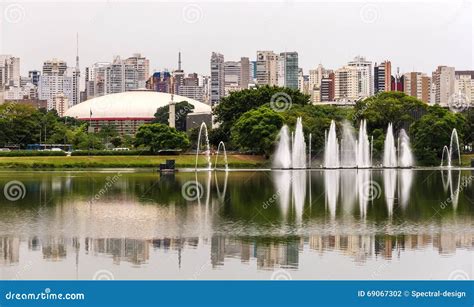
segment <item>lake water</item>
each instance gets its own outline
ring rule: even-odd
[[[104,171],[57,171],[51,172],[1,171],[0,179],[0,279],[375,279],[464,279],[473,277],[474,241],[474,170],[417,170],[363,170],[215,172],[181,173],[161,176],[153,171],[112,170]]]

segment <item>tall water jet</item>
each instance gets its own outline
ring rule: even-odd
[[[357,152],[356,156],[357,160],[357,166],[361,168],[367,168],[371,167],[370,146],[369,139],[367,133],[367,127],[366,120],[362,120],[360,124],[359,133],[356,152]]]
[[[312,166],[312,158],[311,154],[312,156],[311,150],[312,150],[311,146],[313,145],[311,145],[312,139],[312,135],[310,132],[309,137],[309,141],[308,148],[309,146],[308,153],[308,165],[307,163],[308,168],[311,168]]]
[[[451,137],[450,140],[450,146],[449,148],[450,160],[452,164],[453,155],[454,152],[457,155],[458,159],[458,165],[461,165],[461,160],[459,143],[457,131],[455,128],[452,131]],[[454,150],[453,145],[456,145],[456,150]],[[455,144],[453,144],[453,141],[455,141]],[[449,165],[450,167],[451,165],[451,164]]]
[[[218,158],[221,147],[223,148],[224,156],[225,169],[227,172],[228,168],[228,161],[226,152],[225,145],[223,141],[220,141],[218,145],[215,161],[215,169],[217,169],[217,166]]]
[[[197,170],[198,162],[199,151],[201,147],[201,141],[202,131],[204,128],[205,134],[205,138],[206,144],[205,142],[206,149],[205,153],[206,155],[207,165],[208,165],[207,169],[210,170],[212,169],[212,166],[210,154],[210,147],[208,135],[207,127],[205,123],[203,122],[200,127],[196,151],[195,166],[195,170]]]
[[[410,144],[410,140],[407,134],[404,129],[401,129],[399,135],[399,166],[407,168],[407,167],[411,167],[414,165],[414,161],[412,153]]]
[[[291,159],[290,142],[289,130],[287,125],[284,125],[281,129],[278,136],[278,143],[277,147],[272,164],[274,169],[275,168],[287,169],[291,168],[291,163],[292,163]]]
[[[341,167],[349,168],[353,168],[357,166],[356,155],[357,142],[355,140],[352,126],[346,120],[343,124],[343,133],[341,143],[341,159],[340,163]]]
[[[397,167],[397,160],[395,142],[394,138],[393,131],[392,123],[389,123],[386,136],[384,145],[384,149],[383,166],[386,167],[390,168]]]
[[[334,120],[332,120],[330,126],[329,133],[327,134],[327,138],[325,147],[324,162],[324,167],[329,168],[339,168],[340,165],[339,160],[339,148],[338,141],[336,133],[336,126]]]
[[[303,132],[302,119],[301,117],[298,117],[297,120],[292,149],[292,169],[301,169],[306,168],[306,145]]]

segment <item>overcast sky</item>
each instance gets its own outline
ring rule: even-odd
[[[186,73],[194,72],[208,75],[210,54],[214,50],[223,53],[226,60],[238,60],[242,55],[255,59],[256,50],[295,51],[299,53],[300,66],[305,72],[321,63],[328,68],[338,68],[359,54],[374,62],[390,59],[393,67],[399,66],[402,72],[414,70],[431,73],[437,65],[449,65],[461,69],[473,69],[473,15],[472,0],[404,1],[299,1],[295,0],[279,1],[197,1],[193,2],[159,1],[125,1],[121,0],[77,2],[67,1],[6,2],[1,0],[0,54],[10,54],[20,57],[22,74],[26,74],[28,70],[41,69],[43,60],[54,58],[65,59],[70,66],[74,66],[76,47],[76,32],[79,32],[81,69],[100,61],[111,61],[114,55],[129,56],[138,51],[150,59],[150,70],[177,67],[177,52],[182,51],[183,67]]]

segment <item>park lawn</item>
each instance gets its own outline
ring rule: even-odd
[[[37,169],[60,168],[141,168],[154,167],[158,168],[160,163],[164,163],[168,159],[176,160],[176,168],[195,167],[195,155],[179,155],[177,156],[74,156],[18,157],[0,157],[0,168],[30,168]],[[264,167],[268,165],[268,160],[261,156],[247,155],[228,155],[228,161],[229,167],[252,168]],[[205,165],[205,158],[200,156],[198,165],[202,167]],[[223,158],[219,157],[218,166],[223,166]],[[216,157],[212,157],[212,164],[214,165]]]
[[[471,159],[474,159],[474,154],[464,154],[466,155],[461,155],[461,164],[464,166],[471,166]]]

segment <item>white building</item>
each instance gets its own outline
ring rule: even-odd
[[[465,96],[468,102],[470,103],[471,107],[474,107],[474,71],[456,71],[455,74],[455,93],[457,93]]]
[[[210,101],[212,106],[218,104],[220,100],[225,94],[225,85],[224,62],[224,57],[222,54],[213,52],[211,56],[210,65],[211,70],[210,83]]]
[[[65,95],[71,104],[74,100],[74,93],[79,93],[79,82],[74,82],[74,77],[68,74],[67,62],[60,60],[54,59],[49,61],[44,61],[42,74],[39,78],[38,89],[38,98],[42,100],[47,100],[47,109],[50,110],[56,108],[55,97],[59,95]]]
[[[353,60],[348,63],[348,66],[357,68],[357,74],[358,74],[357,78],[358,96],[361,98],[372,96],[374,93],[374,87],[372,63],[371,61],[367,61],[364,57],[360,56],[356,56]]]

